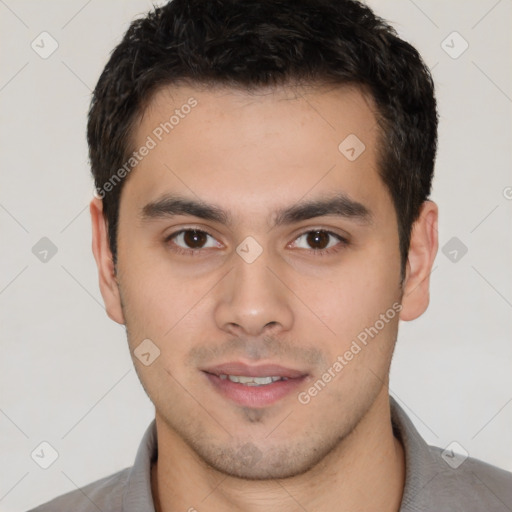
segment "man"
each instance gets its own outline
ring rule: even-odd
[[[430,272],[437,249],[437,206],[429,199],[437,141],[437,114],[431,77],[417,52],[365,6],[350,0],[307,0],[293,1],[175,0],[134,22],[112,55],[96,86],[89,116],[88,139],[97,195],[91,202],[94,255],[98,266],[101,290],[109,317],[126,327],[129,346],[141,383],[155,406],[155,419],[142,441],[134,466],[35,509],[41,511],[296,511],[498,511],[512,508],[511,474],[470,458],[455,470],[443,461],[440,449],[427,446],[388,391],[388,374],[400,320],[417,319],[428,308]]]

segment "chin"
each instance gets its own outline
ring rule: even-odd
[[[252,442],[240,443],[236,449],[231,446],[194,446],[194,451],[211,469],[228,476],[244,480],[255,481],[261,481],[292,478],[305,474],[316,466],[331,452],[335,449],[340,440],[326,444],[325,439],[322,446],[312,443],[310,437],[308,446],[302,440],[294,446],[262,447]]]

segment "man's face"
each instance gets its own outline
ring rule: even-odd
[[[192,448],[199,458],[220,471],[245,478],[282,478],[302,473],[322,459],[352,431],[385,387],[399,319],[388,311],[401,300],[399,239],[395,210],[389,194],[377,171],[377,121],[362,93],[352,88],[301,90],[301,94],[285,88],[253,94],[228,89],[209,91],[183,87],[160,90],[135,129],[135,149],[147,144],[149,135],[155,144],[129,176],[122,193],[119,216],[118,247],[118,283],[131,352],[149,338],[144,362],[161,353],[148,367],[133,357],[141,382],[156,407],[157,418],[169,437]],[[174,114],[177,108],[181,114],[168,133],[157,128]],[[180,108],[192,97],[198,102],[193,108]],[[259,378],[242,384],[236,376]],[[193,202],[215,207],[192,209]],[[366,147],[356,146],[355,135]],[[286,378],[270,383],[268,377]]]

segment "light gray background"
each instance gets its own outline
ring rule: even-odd
[[[1,347],[0,372],[0,509],[7,512],[23,510],[132,464],[139,440],[154,412],[135,375],[126,345],[124,329],[108,319],[103,309],[92,252],[88,204],[93,190],[87,160],[85,125],[90,95],[110,52],[135,17],[150,8],[150,3],[142,0],[96,0],[50,1],[0,0],[0,170],[1,273],[0,278]],[[511,96],[511,0],[481,0],[475,1],[373,0],[369,3],[422,53],[436,80],[441,119],[439,153],[433,197],[440,206],[440,246],[456,236],[469,250],[454,263],[440,251],[432,275],[432,301],[428,312],[416,322],[402,324],[392,369],[391,390],[429,443],[444,447],[455,440],[472,455],[512,471],[512,322],[511,257],[512,253]],[[29,456],[42,441],[48,441],[60,454],[55,463],[44,471]],[[43,30],[49,32],[60,47],[45,60],[30,47]],[[31,251],[40,238],[47,237],[59,248],[57,254],[44,264]],[[465,43],[451,32],[457,31],[470,46],[455,60],[441,47],[455,55]]]

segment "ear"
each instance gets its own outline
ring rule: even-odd
[[[416,319],[427,309],[429,302],[430,273],[438,248],[438,207],[433,201],[425,201],[421,206],[419,218],[413,225],[410,242],[410,246],[406,266],[406,273],[403,285],[402,308],[400,315],[401,320],[408,321]]]
[[[94,197],[90,204],[90,210],[92,225],[92,249],[98,269],[100,290],[105,304],[107,314],[111,319],[120,324],[124,324],[125,322],[122,310],[119,289],[113,259],[108,240],[107,222],[103,214],[103,204],[101,199]]]

